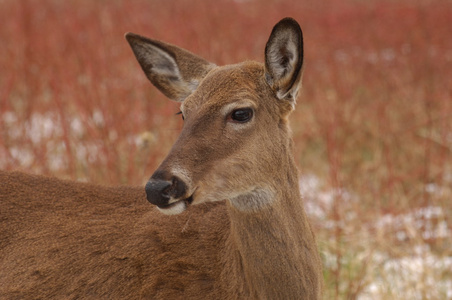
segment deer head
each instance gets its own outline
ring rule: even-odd
[[[288,172],[293,172],[290,133],[287,122],[288,116],[293,109],[302,74],[303,52],[302,32],[297,22],[290,18],[285,18],[275,25],[265,48],[265,64],[248,62],[220,67],[178,47],[130,33],[126,37],[138,61],[149,80],[164,94],[172,100],[181,102],[180,108],[184,122],[182,132],[167,156],[146,184],[147,199],[165,214],[176,214],[183,212],[189,205],[212,201],[229,200],[233,206],[242,211],[254,211],[271,204],[278,190],[287,184]]]

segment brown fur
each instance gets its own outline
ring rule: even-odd
[[[174,216],[165,216],[147,203],[143,188],[109,188],[19,173],[0,172],[0,243],[0,294],[9,299],[67,298],[100,299],[320,299],[322,286],[322,269],[314,235],[307,220],[298,187],[297,171],[292,154],[292,144],[287,118],[293,108],[300,79],[302,60],[302,44],[301,31],[295,21],[286,18],[276,25],[267,45],[267,49],[283,49],[271,57],[266,57],[267,66],[253,61],[219,68],[186,51],[173,46],[129,34],[127,38],[148,78],[167,95],[174,95],[174,100],[183,101],[181,106],[185,119],[183,132],[157,171],[176,174],[187,187],[186,194],[177,200],[187,211]],[[250,106],[255,114],[249,122],[238,123],[231,120],[231,110]],[[298,59],[288,66],[286,57],[278,57],[287,54]],[[191,206],[181,200],[191,196],[193,201]],[[161,212],[180,213],[164,207],[160,207]],[[177,60],[183,56],[183,64]]]
[[[217,270],[221,269],[218,260],[221,249],[217,246],[223,242],[228,224],[224,202],[214,203],[191,207],[186,213],[175,216],[166,216],[153,209],[146,200],[143,187],[123,187],[111,188],[15,172],[0,171],[0,201],[1,205],[0,224],[0,299],[181,299],[185,297],[195,299],[203,295],[213,295],[213,282],[218,280]]]

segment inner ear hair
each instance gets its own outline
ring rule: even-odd
[[[298,87],[301,80],[301,72],[303,61],[303,40],[301,28],[295,20],[290,18],[285,18],[275,25],[270,36],[265,49],[265,72],[266,80],[279,99],[289,99],[294,101],[297,94]]]
[[[132,33],[127,33],[126,38],[130,45],[141,67],[149,80],[164,94],[169,98],[176,101],[183,101],[197,88],[200,82],[205,76],[215,65],[188,51],[173,45],[156,40],[151,39]]]

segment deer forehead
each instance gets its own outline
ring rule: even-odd
[[[198,111],[207,108],[211,111],[213,110],[218,111],[222,114],[226,114],[237,108],[250,107],[256,109],[264,104],[268,98],[262,97],[263,90],[269,88],[264,79],[264,65],[256,62],[245,62],[240,64],[217,67],[210,71],[209,73],[200,84],[197,90],[182,103],[181,110],[184,114],[189,114],[193,111]]]

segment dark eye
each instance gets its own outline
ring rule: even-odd
[[[243,123],[250,121],[253,116],[253,110],[250,108],[244,108],[242,109],[237,109],[233,111],[232,112],[229,118],[234,122]]]

